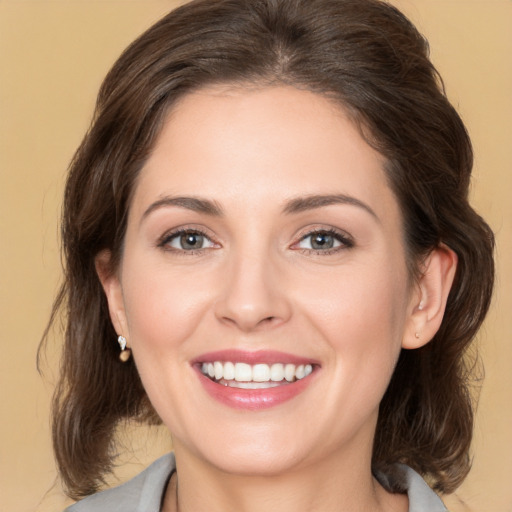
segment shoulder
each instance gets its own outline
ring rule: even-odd
[[[131,480],[117,487],[89,496],[66,509],[65,512],[159,512],[162,499],[168,479],[175,468],[175,456],[171,453],[160,458]]]

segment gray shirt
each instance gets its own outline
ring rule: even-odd
[[[175,469],[175,461],[174,454],[170,453],[158,459],[144,471],[123,485],[94,494],[67,508],[65,512],[160,512],[161,504],[167,483],[172,473]],[[447,511],[439,497],[432,491],[419,474],[407,466],[402,466],[405,472],[406,484],[409,501],[409,512],[443,512]]]

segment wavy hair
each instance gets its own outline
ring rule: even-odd
[[[470,467],[469,449],[473,423],[473,406],[469,389],[473,368],[464,356],[489,307],[493,285],[493,233],[468,203],[468,190],[472,165],[472,146],[462,121],[447,99],[441,79],[429,58],[428,43],[403,14],[385,1],[372,0],[195,0],[171,12],[132,43],[116,62],[101,86],[92,124],[71,163],[63,203],[62,238],[65,267],[64,282],[54,304],[53,313],[42,343],[61,309],[67,316],[60,377],[53,401],[53,441],[58,466],[69,495],[78,498],[94,492],[103,484],[115,455],[114,430],[121,420],[133,419],[153,423],[159,421],[142,386],[134,362],[119,363],[116,335],[109,317],[106,299],[95,269],[95,258],[104,248],[111,251],[113,272],[119,261],[131,199],[138,175],[152,148],[166,114],[176,101],[192,91],[217,83],[264,86],[283,83],[334,98],[360,128],[368,142],[386,158],[386,174],[402,210],[409,269],[417,278],[419,263],[431,250],[444,243],[458,255],[458,267],[440,330],[429,344],[417,350],[403,350],[380,408],[372,461],[374,472],[387,471],[397,462],[406,463],[420,473],[440,492],[451,492],[462,482]]]

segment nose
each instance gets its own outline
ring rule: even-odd
[[[248,256],[239,255],[239,258],[233,258],[228,265],[220,293],[215,305],[215,314],[218,320],[227,325],[231,325],[246,333],[254,331],[276,327],[285,323],[290,319],[292,309],[289,299],[283,273],[269,257],[256,256],[252,255]]]

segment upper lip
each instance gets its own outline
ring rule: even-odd
[[[264,350],[250,351],[235,349],[228,349],[205,353],[195,358],[192,362],[193,365],[208,362],[212,362],[216,361],[223,362],[240,362],[252,365],[260,363],[265,364],[288,363],[297,365],[304,364],[319,365],[318,361],[314,359],[283,352],[271,350]]]

